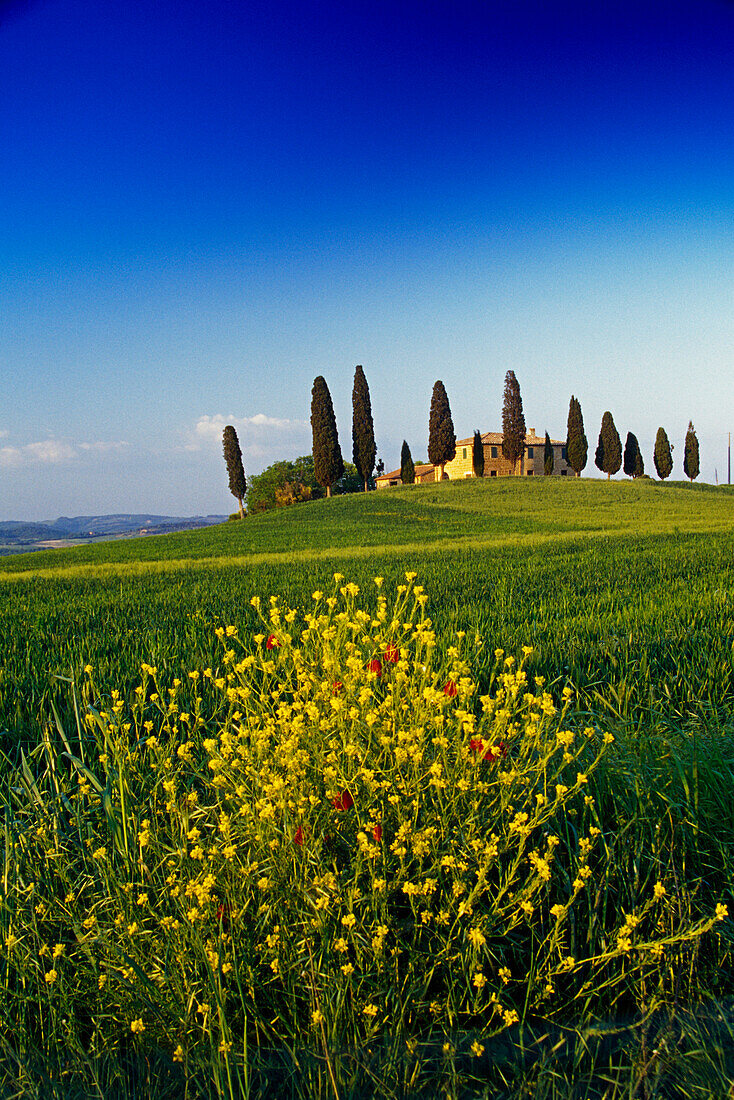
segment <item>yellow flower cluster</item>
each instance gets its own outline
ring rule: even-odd
[[[55,827],[40,806],[31,806],[4,943],[9,966],[30,956],[46,1001],[93,987],[102,1018],[123,1012],[132,1034],[168,1044],[176,1061],[184,1061],[198,1041],[228,1057],[239,1005],[273,1029],[284,1019],[303,1020],[306,1027],[371,1036],[391,1020],[396,986],[410,991],[412,1016],[444,1024],[470,1017],[485,1019],[488,1033],[513,1026],[524,1012],[587,989],[592,976],[652,966],[655,950],[699,934],[704,925],[671,932],[666,885],[659,881],[635,910],[606,930],[603,948],[584,955],[584,934],[596,920],[594,893],[604,886],[605,842],[593,796],[594,774],[610,737],[575,716],[571,691],[556,702],[541,677],[530,678],[531,646],[516,658],[499,648],[478,678],[472,668],[492,653],[486,639],[458,632],[444,643],[427,613],[426,595],[410,571],[390,603],[380,576],[371,599],[337,573],[300,614],[277,599],[252,598],[251,623],[218,627],[221,657],[168,687],[157,667],[146,664],[128,705],[117,691],[101,702],[89,676],[85,727],[98,746],[94,769],[75,764]],[[140,1017],[140,1005],[158,997],[166,1010]]]

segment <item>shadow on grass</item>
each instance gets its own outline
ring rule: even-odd
[[[734,1094],[734,1002],[709,1002],[690,1012],[661,1011],[640,1020],[574,1029],[537,1021],[480,1043],[473,1034],[463,1033],[419,1043],[389,1037],[359,1050],[324,1052],[261,1048],[248,1052],[247,1060],[230,1055],[229,1074],[223,1059],[187,1067],[175,1064],[163,1051],[135,1052],[65,1064],[60,1056],[14,1051],[6,1039],[0,1064],[0,1097],[4,1100],[192,1100],[235,1097],[242,1100],[373,1100],[428,1100],[437,1096],[453,1100],[624,1100],[729,1100]]]

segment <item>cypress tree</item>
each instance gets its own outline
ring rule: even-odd
[[[637,478],[644,476],[644,462],[641,450],[638,447],[635,463],[635,470],[634,477]]]
[[[409,446],[404,439],[402,446],[401,453],[401,480],[403,485],[412,485],[415,481],[415,469]]]
[[[567,429],[566,452],[566,459],[569,466],[579,475],[585,467],[588,455],[588,442],[584,430],[584,426],[580,402],[572,395],[570,400]]]
[[[352,399],[353,409],[353,424],[352,428],[353,448],[353,461],[364,483],[364,489],[368,492],[376,455],[376,448],[369,390],[362,366],[358,365],[355,370]]]
[[[659,427],[657,431],[653,457],[656,470],[661,480],[665,480],[670,474],[673,467],[672,448],[666,433],[663,427]]]
[[[700,471],[699,452],[699,445],[696,433],[693,425],[690,420],[685,438],[683,467],[685,475],[692,481],[699,476]]]
[[[637,438],[631,431],[627,436],[624,450],[623,467],[623,471],[627,476],[632,477],[640,476],[638,471],[641,460],[641,455]]]
[[[524,453],[526,438],[526,428],[519,385],[513,370],[506,372],[505,381],[502,420],[503,439],[502,446],[503,456],[512,463],[514,472],[518,461]]]
[[[476,430],[473,437],[472,454],[472,467],[475,478],[482,478],[484,475],[485,462],[484,457],[484,448],[480,431]]]
[[[445,464],[455,457],[456,449],[454,428],[447,395],[443,382],[438,380],[434,385],[430,410],[429,427],[428,457],[430,463],[439,469],[442,480]]]
[[[326,488],[327,496],[331,497],[331,486],[344,474],[344,464],[339,443],[336,423],[331,396],[326,381],[321,375],[314,380],[312,391],[311,419],[315,476],[318,483]]]
[[[607,473],[608,478],[619,471],[622,463],[622,454],[621,441],[610,412],[606,411],[603,415],[595,457],[595,464],[603,472]]]
[[[244,518],[243,500],[247,491],[247,484],[242,461],[242,454],[235,428],[228,424],[223,430],[223,451],[229,477],[229,490],[238,501],[240,518]]]
[[[554,451],[549,434],[546,430],[545,436],[544,453],[544,476],[552,476],[554,469]]]

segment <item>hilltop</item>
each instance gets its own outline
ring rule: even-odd
[[[203,530],[188,529],[143,539],[133,538],[74,547],[7,559],[0,571],[4,576],[29,571],[116,572],[140,568],[144,563],[158,571],[199,565],[253,565],[325,560],[400,557],[430,552],[542,545],[589,538],[727,531],[734,525],[734,493],[730,488],[684,483],[662,483],[649,480],[623,481],[506,478],[457,481],[394,488],[366,494],[353,494],[310,502],[228,523],[217,523],[214,516]],[[201,524],[194,521],[178,521],[192,528]]]

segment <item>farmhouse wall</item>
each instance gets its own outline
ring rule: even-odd
[[[484,477],[527,476],[544,476],[544,457],[545,439],[532,428],[526,437],[524,452],[515,467],[502,454],[502,433],[485,433],[481,436],[484,453]],[[473,438],[457,440],[455,458],[445,465],[444,474],[450,481],[474,477],[472,461]],[[565,457],[566,441],[551,440],[554,452],[554,467],[553,476],[578,476],[568,464]],[[439,479],[439,470],[428,463],[416,466],[416,483],[434,482]],[[402,484],[399,469],[376,478],[377,489]]]

